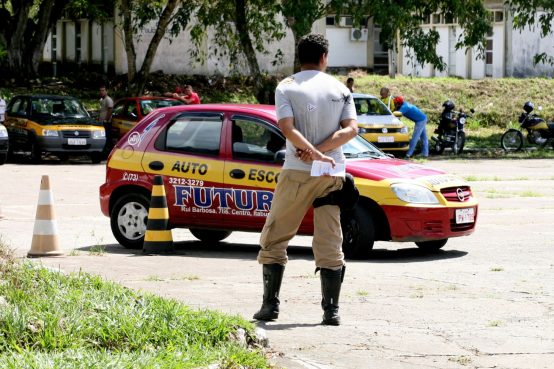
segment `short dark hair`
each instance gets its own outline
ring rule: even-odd
[[[321,34],[311,33],[301,38],[298,44],[298,56],[300,64],[319,64],[320,59],[322,55],[328,53],[329,44],[327,39]]]
[[[348,77],[350,78],[347,78],[346,82],[349,83],[350,82],[354,82],[354,79],[352,77]]]

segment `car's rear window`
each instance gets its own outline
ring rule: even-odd
[[[165,150],[214,155],[218,155],[219,151],[221,135],[222,121],[220,117],[208,116],[195,116],[187,117],[185,116],[178,119],[168,128],[165,137]]]

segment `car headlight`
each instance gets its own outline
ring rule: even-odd
[[[8,133],[7,129],[3,126],[0,125],[0,137],[8,137]]]
[[[362,134],[367,133],[367,130],[364,128],[359,128],[358,131],[359,134]]]
[[[403,126],[400,130],[400,133],[405,134],[406,134],[410,131],[409,130],[407,126]]]
[[[428,188],[418,185],[410,183],[399,183],[391,185],[391,187],[396,196],[401,200],[409,203],[432,204],[437,204],[439,203],[437,199],[432,192]]]
[[[48,136],[55,137],[59,136],[58,131],[56,130],[43,129],[42,131],[42,135],[44,136]]]
[[[105,136],[105,130],[103,129],[99,130],[96,130],[92,131],[92,137],[93,139],[97,139],[104,138]]]

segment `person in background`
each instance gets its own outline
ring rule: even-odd
[[[346,87],[351,91],[349,92],[353,93],[355,89],[354,84],[354,79],[351,77],[349,77],[346,81]]]
[[[107,89],[105,85],[101,85],[99,89],[100,99],[100,107],[99,116],[98,120],[103,124],[105,131],[106,138],[105,153],[109,153],[114,143],[112,142],[113,138],[111,121],[113,110],[114,105],[113,101],[109,95]]]
[[[389,88],[386,87],[382,87],[380,91],[380,97],[382,102],[388,107],[391,112],[395,111],[395,107],[394,102],[393,103],[394,96],[391,95]]]
[[[301,71],[282,80],[275,91],[276,112],[279,126],[286,138],[285,162],[274,193],[270,211],[260,237],[260,249],[257,260],[262,265],[263,289],[263,301],[260,310],[254,314],[254,320],[269,321],[279,318],[279,293],[287,258],[287,249],[289,242],[295,235],[305,214],[316,200],[344,187],[342,177],[322,176],[311,176],[312,160],[327,162],[332,165],[346,162],[341,146],[357,135],[357,118],[351,93],[342,83],[325,73],[328,61],[329,43],[322,34],[308,34],[298,42],[298,54],[301,66]],[[323,316],[322,325],[340,325],[339,297],[345,270],[339,205],[326,205],[314,208],[314,233],[312,245],[316,267],[320,272]]]
[[[421,137],[422,143],[422,156],[426,158],[429,154],[428,140],[426,130],[427,116],[416,106],[405,101],[402,96],[397,96],[393,98],[396,112],[397,111],[403,114],[402,115],[411,120],[415,123],[414,131],[409,144],[409,148],[405,158],[410,158],[413,154],[416,145]]]
[[[173,97],[182,101],[186,104],[200,104],[201,102],[198,94],[194,92],[191,85],[186,85],[183,92],[183,95],[179,95],[176,93],[174,93]]]
[[[183,88],[180,86],[176,86],[174,92],[165,92],[164,95],[166,97],[175,97],[175,95],[179,96],[183,96]]]

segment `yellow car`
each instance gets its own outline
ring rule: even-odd
[[[410,138],[408,127],[399,120],[386,106],[381,100],[374,96],[365,94],[352,93],[356,109],[359,131],[359,135],[375,145],[383,151],[403,155],[408,150]]]
[[[106,142],[105,130],[101,124],[93,119],[78,100],[72,97],[52,95],[17,95],[11,99],[7,107],[5,125],[9,133],[9,152],[13,154],[18,153],[28,155],[33,163],[41,162],[43,153],[52,153],[62,160],[71,155],[88,155],[93,163],[99,163],[102,158],[101,154]]]

